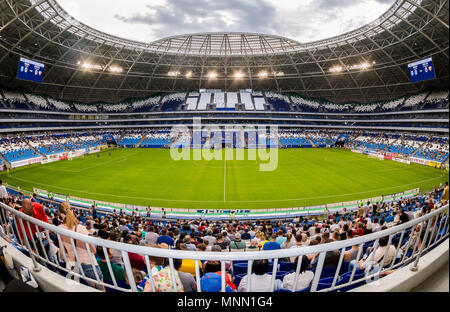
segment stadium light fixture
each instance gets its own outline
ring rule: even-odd
[[[336,73],[346,71],[357,70],[361,70],[363,71],[368,69],[372,67],[376,64],[376,62],[368,63],[370,62],[365,62],[363,63],[357,64],[347,67],[346,65],[345,67],[341,66],[335,66],[329,69],[330,72],[332,73]]]
[[[104,70],[104,67],[100,65],[94,64],[84,63],[80,63],[80,65],[83,69],[88,70]]]
[[[258,74],[259,79],[260,78],[264,78],[262,79],[267,78],[268,78],[268,73],[264,71],[260,72]]]
[[[330,68],[330,72],[334,73],[341,72],[343,71],[343,67],[341,66],[337,66]]]
[[[178,71],[169,71],[168,74],[169,77],[176,77],[180,75],[181,73]]]
[[[190,71],[186,73],[185,76],[187,78],[191,78],[193,74],[192,71]]]
[[[120,67],[112,66],[110,68],[109,66],[109,71],[113,73],[120,73],[124,70]]]
[[[279,71],[281,72],[275,72],[271,73],[274,74],[272,75],[276,77],[280,77],[284,76],[284,72],[283,72]]]
[[[212,80],[213,79],[217,78],[217,73],[213,72],[209,72],[211,73],[208,73],[207,77]]]
[[[238,72],[233,75],[234,77],[234,78],[238,79],[242,79],[245,75],[241,72]]]
[[[373,66],[371,65],[373,64],[367,63],[360,63],[362,64],[357,64],[350,67],[349,69],[352,70],[365,70]]]

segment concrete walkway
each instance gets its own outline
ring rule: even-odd
[[[412,292],[449,292],[449,262],[448,262],[443,266],[426,280],[419,286],[412,290]]]

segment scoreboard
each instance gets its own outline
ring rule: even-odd
[[[426,58],[428,59],[421,60],[414,63],[409,64],[408,66],[410,78],[410,81],[413,83],[436,78],[435,76],[435,72],[432,60],[432,58]]]
[[[44,71],[45,65],[41,63],[24,58],[21,58],[20,60],[17,78],[23,80],[31,81],[39,83],[41,83],[43,78]]]

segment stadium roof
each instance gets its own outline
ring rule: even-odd
[[[0,85],[7,88],[22,87],[31,91],[65,99],[86,102],[106,101],[115,102],[131,97],[141,97],[157,92],[171,92],[197,90],[203,88],[234,90],[246,88],[300,93],[304,96],[327,99],[334,102],[366,102],[395,98],[406,94],[415,93],[429,87],[448,87],[449,9],[448,0],[397,0],[388,11],[375,21],[358,29],[336,37],[308,43],[301,43],[281,36],[247,33],[209,33],[175,36],[148,43],[143,43],[116,37],[96,30],[76,20],[60,7],[56,0],[0,0]],[[33,84],[15,79],[20,55],[47,64],[43,84]],[[410,84],[407,65],[422,58],[433,57],[438,79],[422,83]]]

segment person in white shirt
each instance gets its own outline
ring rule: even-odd
[[[374,218],[374,222],[372,224],[372,231],[373,233],[379,231],[380,231],[381,227],[380,223],[379,225],[379,220],[378,218]]]
[[[337,228],[338,230],[340,226],[336,223],[336,220],[334,220],[332,225],[330,227],[330,232],[334,232]]]
[[[314,272],[307,270],[311,261],[306,256],[302,256],[301,265],[296,287],[294,291],[299,291],[308,288],[311,284],[314,278]],[[283,281],[282,288],[288,290],[293,290],[295,282],[295,278],[296,272],[284,276]],[[294,270],[296,271],[298,265],[299,257],[296,257],[294,264]]]
[[[281,280],[275,280],[275,289],[272,289],[272,276],[268,274],[269,268],[269,263],[267,259],[264,260],[258,260],[254,261],[252,268],[251,283],[251,289],[250,287],[251,292],[269,292],[278,291],[281,287]],[[238,287],[238,292],[246,292],[248,285],[248,275],[245,275],[242,279]]]
[[[355,260],[351,261],[349,265],[349,271],[351,271],[356,264],[359,268],[361,270],[371,269],[371,275],[378,271],[382,261],[385,255],[385,253],[386,257],[384,261],[383,267],[390,265],[394,258],[396,254],[396,247],[392,244],[388,247],[389,237],[390,236],[386,236],[379,239],[379,246],[375,252],[372,251],[367,258],[360,260],[358,264]],[[386,255],[386,248],[388,248],[388,251]]]
[[[0,199],[5,199],[9,197],[9,196],[8,192],[6,188],[3,184],[3,182],[4,181],[0,180]]]

